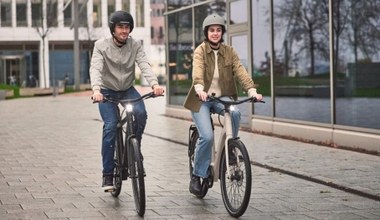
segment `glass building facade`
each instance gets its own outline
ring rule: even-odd
[[[380,107],[380,0],[369,1],[351,0],[331,0],[327,1],[311,0],[222,0],[207,1],[195,0],[168,0],[166,8],[168,75],[168,107],[174,109],[181,109],[192,80],[192,54],[195,47],[201,43],[204,38],[202,27],[203,20],[208,14],[217,13],[226,19],[227,33],[224,37],[226,43],[232,45],[237,51],[243,64],[258,86],[258,92],[264,95],[267,104],[256,104],[250,109],[253,122],[252,129],[257,125],[263,125],[261,130],[282,135],[297,136],[296,131],[283,131],[296,125],[302,128],[313,128],[316,132],[298,136],[304,139],[313,139],[313,135],[318,134],[318,128],[323,131],[325,137],[315,139],[320,141],[335,142],[339,140],[337,131],[367,134],[378,140],[380,132],[380,115],[377,111]],[[374,148],[380,148],[380,143],[373,143]]]

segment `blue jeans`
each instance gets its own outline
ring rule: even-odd
[[[118,106],[116,103],[108,102],[99,102],[99,109],[103,122],[102,150],[101,150],[103,169],[103,175],[109,175],[113,174],[114,170],[114,163],[115,141],[117,130],[118,114],[117,110]],[[140,101],[135,103],[134,104],[133,112],[135,117],[135,127],[134,129],[137,140],[141,143],[142,135],[144,131],[146,124],[147,118],[147,114],[144,102]],[[125,91],[115,91],[106,89],[102,89],[101,93],[105,96],[116,99],[132,99],[137,98],[141,96],[135,88],[132,87]]]
[[[208,178],[208,169],[211,162],[212,146],[214,142],[214,134],[211,123],[210,113],[219,113],[224,115],[224,106],[216,101],[208,101],[202,103],[199,112],[191,112],[193,121],[194,121],[199,133],[199,138],[196,144],[196,148],[194,162],[193,175],[195,175],[204,178]],[[235,107],[235,111],[231,112],[232,126],[233,133],[233,137],[237,137],[239,129],[241,114],[239,110]]]

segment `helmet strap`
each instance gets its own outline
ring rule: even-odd
[[[212,49],[218,50],[220,46],[220,42],[216,43],[214,43],[210,41],[208,41]]]

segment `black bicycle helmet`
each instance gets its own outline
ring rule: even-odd
[[[121,11],[116,11],[110,15],[109,22],[109,26],[111,34],[113,35],[114,29],[116,24],[129,24],[130,28],[130,31],[131,33],[134,27],[134,22],[133,18],[130,13],[120,10]]]

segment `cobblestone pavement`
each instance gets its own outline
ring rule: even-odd
[[[102,123],[96,105],[89,100],[89,92],[77,94],[30,98],[0,101],[0,219],[95,219],[142,219],[135,213],[130,180],[124,181],[121,196],[115,198],[101,190],[101,165],[100,148]],[[250,204],[246,212],[240,219],[354,219],[380,219],[380,203],[378,199],[380,195],[380,157],[366,154],[330,148],[246,132],[240,132],[241,138],[248,148],[253,164],[253,185]],[[219,183],[215,183],[203,200],[195,198],[188,192],[189,176],[186,143],[190,121],[165,117],[165,98],[145,100],[149,114],[146,132],[143,138],[144,163],[147,175],[146,182],[147,205],[144,219],[231,219],[224,207],[221,197]],[[328,186],[333,183],[345,190]],[[367,195],[375,195],[372,199]],[[363,196],[356,193],[363,192]]]

